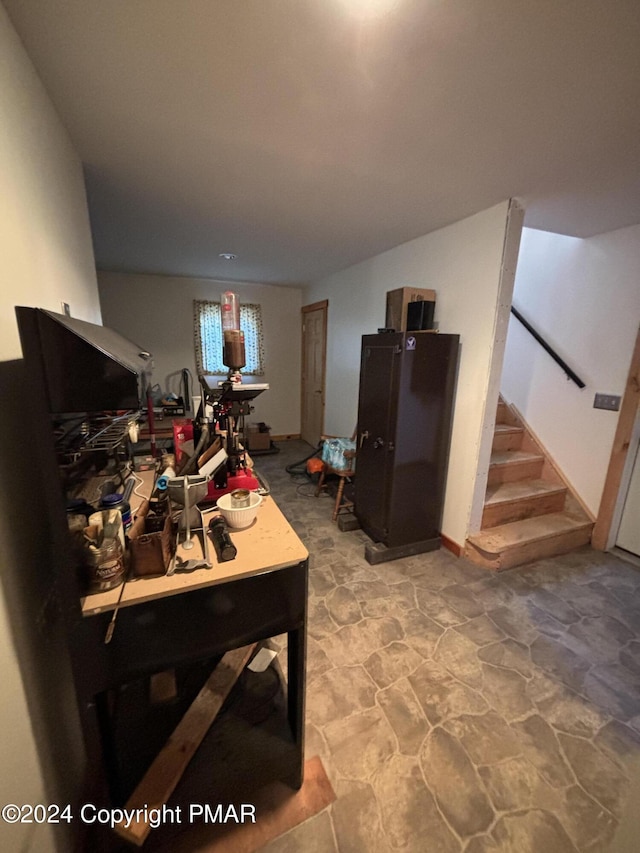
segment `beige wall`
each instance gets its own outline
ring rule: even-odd
[[[514,292],[514,305],[587,385],[580,390],[515,318],[511,318],[501,388],[506,399],[515,404],[594,516],[598,511],[618,419],[618,412],[592,408],[595,392],[623,395],[640,318],[640,225],[585,239],[581,239],[528,229],[524,230]]]
[[[28,424],[23,420],[25,387],[22,381],[21,352],[14,311],[17,304],[43,307],[59,311],[61,301],[69,302],[74,316],[93,321],[101,321],[81,165],[58,118],[3,8],[0,4],[0,257],[2,261],[2,285],[0,291],[0,374],[4,412],[0,424],[0,448],[3,476],[0,488],[0,559],[2,563],[2,592],[0,596],[0,681],[3,690],[0,705],[0,802],[35,803],[71,794],[81,758],[73,715],[59,715],[55,736],[48,728],[46,702],[56,700],[39,675],[42,663],[55,652],[55,637],[37,626],[37,569],[46,558],[46,530],[39,521],[43,511],[38,502],[37,471],[31,460],[33,453]],[[0,824],[0,845],[3,850],[46,851],[54,849],[54,836],[47,827]],[[49,674],[62,688],[65,673],[63,664]]]
[[[506,329],[514,270],[502,276],[502,262],[511,205],[506,202],[448,227],[402,245],[313,284],[306,292],[306,303],[329,299],[326,415],[325,428],[329,434],[351,435],[356,422],[359,376],[361,334],[374,332],[385,324],[386,291],[405,286],[431,288],[436,291],[436,318],[440,331],[461,334],[461,354],[442,532],[456,543],[463,545],[472,523],[472,511],[482,490],[476,488],[476,476],[483,452],[488,464],[487,427],[494,420],[504,335],[494,358],[494,346],[499,328]],[[517,247],[521,225],[521,214],[513,220],[510,239]]]
[[[179,371],[188,367],[197,386],[193,336],[193,299],[218,301],[222,292],[230,288],[238,293],[241,302],[259,303],[262,307],[265,350],[265,380],[271,388],[255,400],[255,410],[248,420],[267,423],[276,435],[295,434],[300,432],[300,364],[302,291],[298,288],[257,284],[220,282],[211,279],[116,273],[99,271],[98,278],[104,323],[152,352],[154,357],[153,383],[159,383],[164,391],[179,392]]]

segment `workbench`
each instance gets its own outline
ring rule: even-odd
[[[208,540],[212,567],[185,573],[128,581],[120,597],[121,587],[82,598],[82,618],[74,624],[69,639],[79,706],[90,761],[103,767],[112,800],[121,797],[107,726],[107,691],[161,671],[220,655],[232,649],[287,633],[287,692],[288,720],[296,752],[294,772],[285,780],[293,787],[301,787],[303,770],[307,593],[308,589],[308,553],[271,497],[266,497],[253,524],[244,530],[229,529],[238,554],[234,560],[217,564],[212,540]],[[108,645],[104,642],[106,631],[120,596],[113,638]],[[181,553],[187,560],[199,555],[196,548]]]
[[[288,637],[287,725],[297,760],[286,781],[299,788],[303,769],[308,554],[271,497],[265,501],[251,527],[231,534],[238,551],[235,561],[218,564],[211,546],[212,568],[166,578],[140,579],[125,586],[112,640],[105,645],[105,637],[121,589],[88,597],[77,546],[70,535],[66,511],[70,481],[80,484],[85,473],[118,470],[128,443],[128,418],[136,419],[150,376],[149,354],[108,328],[21,305],[15,308],[25,367],[19,378],[29,390],[28,416],[38,480],[34,485],[34,536],[47,537],[47,560],[26,560],[22,566],[24,594],[31,596],[37,620],[32,639],[40,642],[54,676],[47,681],[47,695],[32,691],[45,726],[40,734],[52,744],[45,764],[69,753],[69,762],[60,768],[65,789],[84,802],[99,805],[120,800],[128,793],[119,790],[109,725],[109,695],[121,687],[173,668],[212,661],[229,651],[282,634]],[[78,718],[86,752],[85,768],[69,744],[79,736]],[[107,420],[118,426],[118,434],[97,442]],[[94,490],[88,501],[93,504],[99,494]],[[216,791],[202,791],[205,800]]]

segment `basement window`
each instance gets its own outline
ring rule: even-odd
[[[227,375],[228,367],[223,364],[223,341],[220,302],[194,300],[194,336],[196,365],[198,374]],[[261,306],[257,304],[240,304],[240,326],[245,338],[246,365],[243,369],[244,373],[256,376],[264,376],[264,344]]]

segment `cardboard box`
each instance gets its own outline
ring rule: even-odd
[[[165,574],[172,560],[176,544],[174,527],[170,516],[158,517],[148,516],[149,502],[145,501],[138,512],[136,519],[128,534],[129,544],[129,556],[130,572],[132,577],[160,576]]]
[[[271,446],[271,437],[270,432],[248,431],[248,447],[249,451],[265,450],[269,450]]]
[[[428,301],[435,303],[436,297],[435,290],[427,289],[412,288],[406,287],[387,292],[385,326],[394,330],[403,332],[407,330],[407,318],[408,304],[411,302]]]

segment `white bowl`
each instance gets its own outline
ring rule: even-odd
[[[240,508],[232,507],[231,502],[231,494],[229,493],[222,496],[217,500],[217,506],[230,528],[240,529],[248,527],[252,523],[256,516],[258,508],[262,502],[262,497],[255,492],[251,492],[249,506]]]

